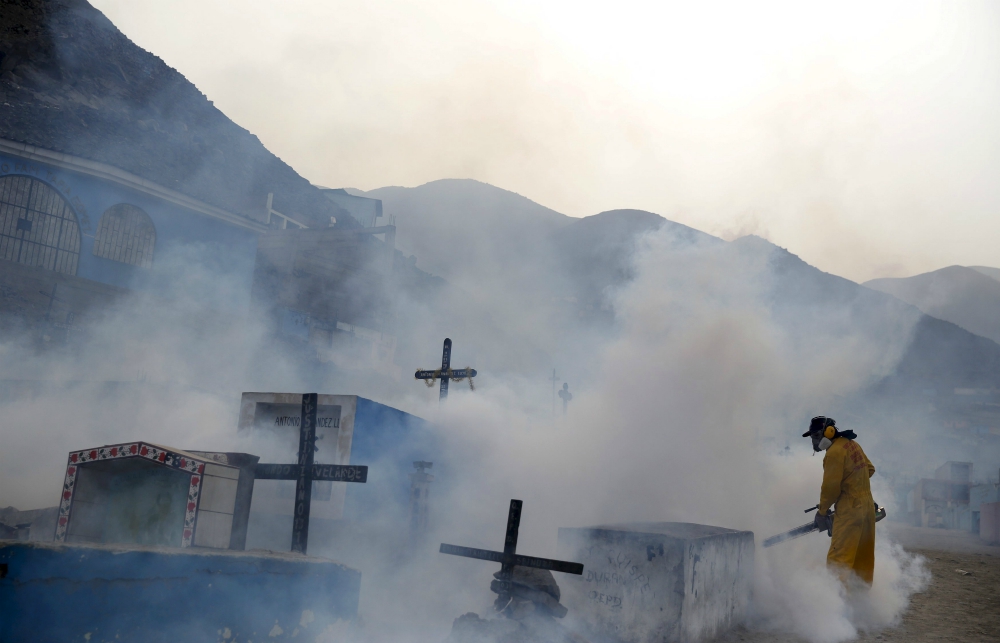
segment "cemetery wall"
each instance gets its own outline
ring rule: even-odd
[[[26,325],[37,324],[47,319],[53,324],[52,332],[65,332],[70,328],[92,321],[105,310],[128,293],[126,289],[41,268],[0,259],[0,315],[7,319],[8,323],[15,320]]]
[[[0,141],[0,181],[6,177],[26,177],[50,187],[67,203],[79,227],[78,260],[75,276],[110,286],[160,292],[167,288],[180,264],[163,261],[173,252],[183,249],[186,265],[199,264],[242,283],[243,307],[249,303],[257,236],[263,226],[238,215],[209,206],[111,167],[61,154]],[[95,243],[102,218],[111,207],[121,204],[133,205],[147,215],[155,232],[151,266],[146,267],[95,255]],[[16,238],[22,234],[15,231],[9,235]]]

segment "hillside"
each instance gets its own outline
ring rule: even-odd
[[[894,296],[821,271],[787,251],[757,237],[745,237],[732,242],[731,246],[751,251],[758,256],[767,258],[771,281],[767,286],[772,314],[785,328],[795,328],[799,341],[814,342],[822,335],[835,338],[861,334],[877,349],[893,343],[902,349],[879,386],[916,392],[926,389],[950,390],[956,387],[991,388],[1000,386],[1000,344],[976,335],[954,323],[922,313],[918,308]]]
[[[560,273],[564,275],[572,290],[571,295],[579,302],[580,314],[587,316],[598,310],[609,310],[608,295],[634,277],[633,258],[642,235],[661,230],[669,233],[674,249],[701,243],[724,243],[717,238],[689,227],[668,220],[656,214],[639,210],[612,210],[576,220],[572,223],[551,233],[552,255],[557,258]]]
[[[952,266],[907,278],[877,279],[864,283],[866,287],[886,293],[915,306],[930,316],[953,323],[975,334],[1000,343],[1000,282],[986,271],[997,269]]]
[[[872,386],[880,379],[882,390],[1000,386],[1000,344],[981,338],[941,314],[928,316],[905,298],[820,271],[788,251],[757,237],[745,237],[730,243],[649,212],[634,210],[614,210],[579,219],[568,217],[511,192],[472,180],[441,180],[413,188],[390,187],[369,191],[365,195],[383,199],[385,213],[397,216],[398,246],[406,253],[415,253],[419,265],[461,287],[464,297],[512,332],[520,329],[556,352],[574,350],[559,337],[574,330],[606,328],[614,322],[614,292],[634,278],[634,255],[644,234],[659,230],[669,231],[667,252],[696,246],[712,251],[707,257],[729,257],[727,266],[751,266],[774,320],[786,330],[788,339],[806,347],[822,335],[829,339],[859,337],[874,347],[894,346],[895,353],[883,372],[873,372]],[[964,267],[979,286],[1000,292],[1000,282]],[[707,256],[695,254],[690,261],[705,261]],[[508,312],[519,311],[515,320]]]
[[[985,275],[997,280],[1000,280],[1000,268],[996,268],[981,266],[970,266],[970,268]]]
[[[337,212],[334,205],[283,161],[271,154],[255,136],[229,119],[189,81],[157,57],[134,44],[99,11],[84,0],[0,1],[0,138],[106,163],[220,208],[252,218],[262,219],[268,192],[274,192],[274,209],[324,227]]]
[[[422,269],[449,279],[463,281],[469,277],[478,279],[490,276],[500,267],[508,271],[520,261],[528,260],[533,263],[548,252],[546,237],[550,232],[571,223],[574,219],[538,204],[516,193],[470,179],[443,179],[412,188],[400,187],[385,187],[365,192],[351,189],[352,193],[382,200],[384,213],[395,218],[397,229],[396,246],[406,254],[415,254]]]

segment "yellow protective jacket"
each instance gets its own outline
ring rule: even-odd
[[[818,512],[825,515],[834,504],[835,513],[831,543],[826,562],[844,578],[849,570],[870,585],[873,579],[874,566],[875,512],[869,479],[875,473],[875,468],[856,441],[838,436],[827,450],[823,461],[824,473]]]

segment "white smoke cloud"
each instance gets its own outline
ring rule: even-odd
[[[373,382],[343,372],[324,384],[340,391],[366,394],[437,423],[445,443],[433,492],[433,526],[425,547],[409,553],[371,548],[343,561],[364,571],[360,623],[349,632],[328,632],[365,641],[441,642],[454,619],[469,610],[488,615],[493,597],[488,588],[494,565],[436,554],[437,542],[500,549],[509,498],[525,500],[519,552],[556,558],[556,528],[636,521],[683,521],[754,530],[757,540],[804,522],[801,510],[817,501],[822,465],[798,439],[804,418],[823,412],[839,396],[850,396],[888,371],[907,345],[910,316],[891,321],[890,339],[818,306],[785,310],[775,302],[775,251],[754,240],[685,246],[664,229],[646,236],[635,258],[635,279],[615,294],[616,323],[604,333],[582,332],[565,338],[582,373],[567,419],[550,417],[550,386],[533,370],[484,377],[475,394],[456,384],[446,405],[437,405],[436,392],[410,380]],[[240,390],[301,390],[316,387],[293,357],[268,349],[272,341],[252,316],[204,312],[205,294],[220,301],[238,288],[224,273],[186,264],[178,254],[176,287],[165,300],[137,295],[90,326],[88,339],[71,354],[36,353],[12,339],[2,345],[8,377],[60,380],[146,379],[112,392],[91,383],[9,400],[3,406],[0,503],[28,507],[55,504],[66,451],[138,437],[188,449],[237,449],[236,418]],[[794,634],[819,643],[848,640],[859,631],[892,625],[927,577],[919,561],[891,545],[880,531],[875,585],[863,601],[842,589],[824,569],[827,540],[818,534],[758,554],[753,627]],[[441,333],[434,314],[403,319],[399,333],[410,342]],[[515,349],[529,330],[497,337],[495,350]],[[311,554],[343,550],[344,543],[310,542]],[[516,300],[493,305],[493,309],[520,314]],[[795,444],[786,457],[776,453],[789,439]]]
[[[770,255],[715,244],[678,250],[668,232],[650,234],[636,260],[637,277],[617,295],[618,328],[599,345],[590,345],[592,376],[572,404],[568,421],[550,420],[545,403],[548,391],[534,381],[512,378],[493,382],[475,394],[454,393],[445,406],[429,403],[421,411],[443,427],[455,486],[438,504],[435,541],[499,548],[508,498],[525,500],[519,551],[556,558],[555,535],[558,527],[645,521],[697,522],[754,531],[758,540],[806,521],[802,509],[817,502],[823,463],[799,437],[803,419],[822,412],[836,397],[852,394],[890,369],[909,339],[902,331],[892,343],[860,330],[848,337],[839,333],[841,320],[824,321],[824,309],[800,311],[797,318],[776,320],[768,302],[772,276]],[[869,590],[846,591],[824,566],[828,539],[817,534],[767,550],[758,549],[752,628],[791,634],[819,643],[849,640],[863,630],[878,630],[898,622],[911,594],[924,586],[927,576],[920,559],[903,551],[879,528],[875,585]],[[415,577],[432,580],[434,600],[421,601],[393,628],[380,600],[366,603],[382,621],[373,640],[437,640],[429,632],[446,632],[448,621],[467,611],[488,612],[490,565],[433,555],[416,563]],[[438,611],[441,620],[416,634],[409,629],[408,615]],[[398,589],[386,603],[396,605],[417,599]],[[788,440],[798,440],[786,456],[777,452]],[[915,318],[905,317],[895,321],[904,332]]]

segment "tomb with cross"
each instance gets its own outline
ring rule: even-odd
[[[441,543],[439,551],[441,553],[501,563],[501,569],[491,587],[498,595],[496,606],[498,611],[505,612],[513,596],[512,579],[515,567],[522,567],[559,572],[577,575],[583,575],[584,564],[522,555],[516,553],[517,541],[522,508],[522,500],[512,499],[510,503],[503,552],[486,550]]]
[[[254,476],[258,480],[296,480],[292,526],[292,536],[291,551],[305,554],[307,547],[313,481],[350,482],[363,483],[367,481],[368,467],[359,465],[314,464],[314,455],[316,451],[318,395],[314,393],[302,394],[301,414],[299,424],[299,437],[298,458],[296,464],[281,464],[257,463]]]
[[[445,338],[443,346],[441,369],[435,370],[416,370],[415,379],[425,380],[429,388],[433,386],[434,380],[440,379],[439,400],[443,400],[447,398],[450,380],[461,381],[468,377],[470,388],[474,390],[473,378],[477,376],[477,371],[469,367],[455,370],[450,367],[452,343],[451,338]]]

